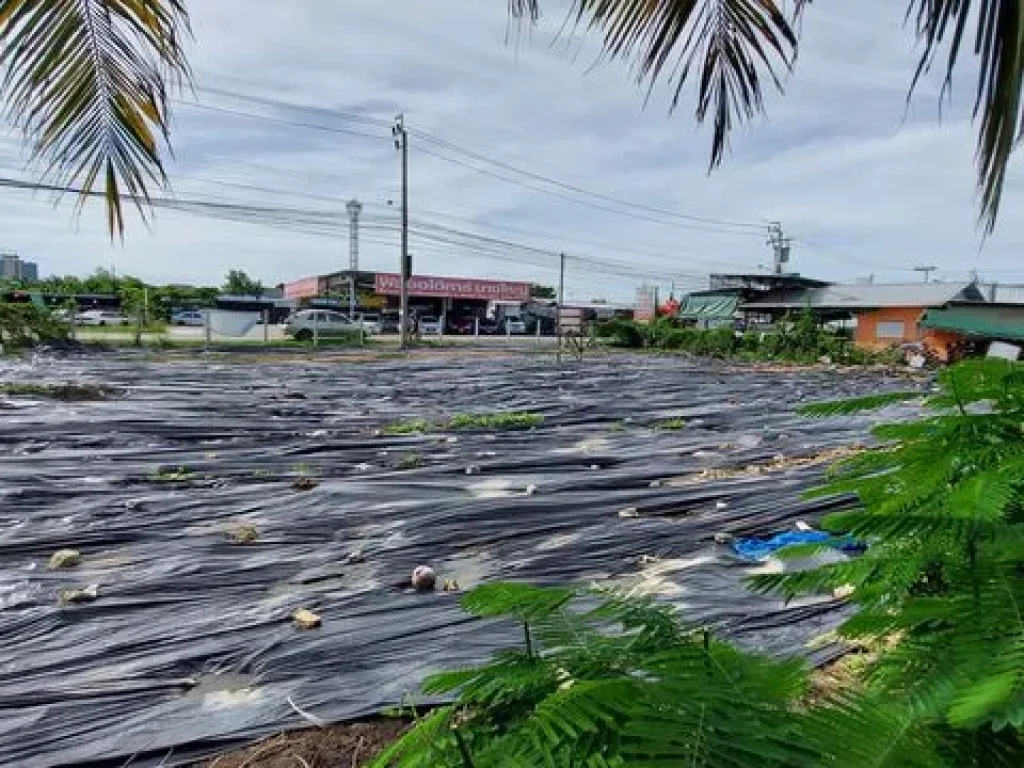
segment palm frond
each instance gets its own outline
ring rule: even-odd
[[[721,162],[734,124],[748,120],[763,111],[764,80],[781,90],[780,72],[789,70],[796,56],[797,38],[777,0],[618,0],[574,0],[572,12],[578,22],[603,33],[604,52],[613,58],[629,59],[634,63],[638,81],[652,87],[665,75],[672,90],[671,109],[677,108],[691,73],[697,84],[696,120],[703,123],[709,116],[714,120],[710,164],[711,169]],[[509,12],[515,17],[537,18],[542,0],[509,0]]]
[[[986,232],[991,232],[996,222],[1009,158],[1024,126],[1020,91],[1024,83],[1024,8],[1019,0],[972,2],[968,0],[911,0],[908,15],[916,17],[917,36],[923,47],[914,82],[930,69],[941,48],[946,47],[945,88],[950,88],[968,23],[973,15],[976,19],[974,53],[978,57],[979,71],[975,96],[974,115],[981,118],[976,155],[979,191],[981,196],[980,220]]]
[[[165,181],[160,142],[166,143],[168,123],[168,89],[190,75],[181,44],[188,33],[188,16],[180,0],[0,0],[0,65],[6,71],[0,90],[7,117],[24,131],[33,148],[33,159],[43,161],[46,175],[55,176],[61,186],[80,187],[79,206],[102,186],[111,236],[124,233],[123,196],[131,198],[144,216],[149,184]]]

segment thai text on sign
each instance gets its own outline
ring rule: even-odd
[[[530,297],[530,283],[472,279],[432,277],[428,276],[412,276],[408,284],[408,293],[412,296],[426,296],[497,301],[527,302]],[[375,289],[377,293],[385,295],[399,295],[401,286],[399,274],[377,273],[375,279]]]

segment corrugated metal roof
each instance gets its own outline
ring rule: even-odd
[[[929,309],[920,323],[923,327],[950,331],[980,338],[1018,340],[1024,339],[1024,307],[987,304],[976,304],[972,305],[958,305],[943,309]]]
[[[1024,285],[1018,284],[988,283],[979,283],[978,286],[986,300],[994,303],[1013,304],[1017,304],[1024,305]]]
[[[893,307],[941,307],[955,300],[983,300],[973,283],[922,283],[901,284],[839,284],[760,297],[745,303],[743,307],[751,310],[766,309],[798,309],[802,308],[867,309]]]

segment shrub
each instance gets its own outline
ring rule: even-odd
[[[38,342],[49,343],[68,340],[68,326],[54,318],[50,312],[40,309],[33,304],[11,303],[0,303],[0,343],[15,347],[31,346]]]
[[[791,595],[850,586],[859,611],[839,628],[844,637],[888,644],[868,676],[876,694],[902,704],[909,717],[929,730],[945,765],[1024,765],[1024,541],[1024,367],[997,360],[981,360],[960,364],[939,374],[940,391],[926,400],[927,414],[916,421],[876,426],[874,433],[884,446],[841,462],[831,471],[830,483],[815,493],[856,493],[863,507],[825,518],[825,528],[871,542],[863,557],[808,572],[758,577],[758,587]],[[850,413],[922,396],[909,391],[810,406],[805,412],[822,417]]]

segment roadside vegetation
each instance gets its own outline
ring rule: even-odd
[[[595,325],[595,335],[615,347],[693,354],[702,357],[756,361],[783,361],[808,364],[826,358],[835,363],[853,364],[896,363],[902,361],[902,356],[895,352],[871,352],[860,349],[846,336],[821,328],[808,312],[786,318],[770,332],[747,332],[738,334],[730,328],[707,330],[683,327],[675,319],[661,318],[649,324],[625,320],[615,320]]]
[[[816,494],[856,493],[862,507],[825,518],[825,529],[868,543],[863,556],[812,570],[754,577],[754,588],[785,597],[842,590],[857,609],[833,636],[861,653],[825,686],[800,660],[779,661],[744,652],[681,620],[673,610],[644,600],[520,584],[491,584],[465,594],[461,607],[473,616],[517,622],[523,641],[479,666],[439,673],[424,682],[424,694],[454,699],[425,717],[372,763],[376,766],[620,766],[640,764],[703,766],[1020,766],[1024,760],[1024,366],[986,359],[962,364],[939,374],[939,391],[926,399],[922,418],[875,427],[880,447],[840,460]],[[816,417],[843,415],[923,397],[920,392],[904,392],[809,406],[805,414]],[[790,547],[781,557],[805,557],[817,547]]]
[[[0,343],[9,348],[22,348],[32,346],[38,343],[50,343],[67,342],[69,327],[55,318],[51,313],[32,304],[18,304],[0,302]]]

